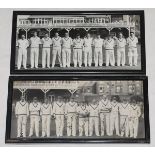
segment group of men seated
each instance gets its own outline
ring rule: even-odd
[[[23,137],[27,137],[27,130],[26,132],[27,124],[27,119],[30,118],[30,122],[29,127],[30,127],[29,136],[30,137],[34,136],[34,132],[36,138],[42,137],[46,137],[55,136],[59,137],[66,136],[70,137],[71,136],[80,136],[78,137],[85,136],[115,136],[124,137],[137,138],[138,135],[139,121],[140,116],[142,116],[142,108],[143,102],[135,97],[129,99],[125,98],[121,101],[119,96],[111,96],[110,98],[106,96],[102,96],[97,99],[93,98],[89,103],[85,101],[81,102],[77,102],[72,96],[68,101],[64,101],[64,99],[59,96],[56,100],[51,103],[49,103],[46,97],[44,103],[38,101],[37,97],[34,97],[31,103],[26,102],[24,97],[22,96],[20,101],[17,102],[15,108],[15,113],[17,120],[17,138]],[[51,135],[51,128],[54,128],[56,131],[55,135]],[[56,122],[54,127],[51,125],[51,121]],[[67,133],[65,133],[64,127],[68,128],[67,129]],[[40,131],[40,127],[41,125],[41,131],[42,135],[39,135]]]
[[[128,54],[128,66],[137,66],[138,62],[138,54],[137,49],[138,39],[135,35],[133,31],[131,31],[130,35],[126,40],[124,37],[122,32],[119,33],[118,38],[109,34],[105,40],[100,37],[100,34],[96,34],[96,38],[92,38],[89,33],[83,38],[80,37],[80,34],[77,34],[75,39],[70,38],[68,32],[66,32],[63,38],[60,37],[58,32],[56,32],[54,37],[50,38],[48,33],[41,39],[37,36],[37,32],[34,32],[34,35],[28,40],[24,37],[26,36],[22,34],[20,39],[17,42],[18,49],[18,53],[17,68],[21,69],[23,63],[23,68],[27,70],[27,48],[30,47],[30,60],[31,68],[38,68],[39,50],[40,46],[42,46],[42,55],[41,53],[42,61],[42,68],[51,68],[55,67],[57,56],[59,63],[60,67],[71,67],[71,58],[73,59],[73,63],[74,67],[82,67],[83,63],[85,68],[87,66],[91,67],[94,61],[95,67],[103,67],[103,47],[105,52],[106,66],[115,66],[116,63],[118,67],[119,66],[125,66],[127,63],[126,58],[126,54]],[[114,47],[117,47],[116,56],[115,58]],[[126,52],[126,46],[128,46],[128,50]],[[74,58],[70,57],[72,52],[73,57]],[[52,61],[50,56],[52,53]],[[94,48],[94,53],[92,52]]]

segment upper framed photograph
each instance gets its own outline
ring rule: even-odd
[[[65,73],[69,74],[88,73],[94,73],[101,74],[105,73],[110,74],[112,73],[125,74],[131,73],[136,74],[138,73],[145,74],[146,67],[145,60],[145,32],[144,11],[139,10],[129,11],[122,10],[124,11],[13,11],[12,43],[11,54],[11,74],[22,74],[31,73],[35,74],[39,73],[48,74]]]
[[[99,76],[80,77],[62,76],[25,76],[12,76],[9,81],[9,88],[7,112],[6,133],[6,143],[150,143],[149,109],[148,100],[148,90],[147,77],[123,76],[105,76],[107,77]]]

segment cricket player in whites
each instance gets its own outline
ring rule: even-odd
[[[65,107],[65,103],[63,102],[61,97],[59,95],[58,98],[53,104],[53,115],[55,119],[56,129],[56,135],[57,137],[61,137],[63,136],[64,124]]]
[[[40,102],[37,101],[37,97],[35,97],[33,98],[33,102],[31,102],[29,106],[30,120],[30,131],[29,136],[30,138],[33,134],[34,129],[35,129],[35,133],[36,137],[39,137],[39,129],[40,115],[41,106]]]
[[[135,65],[133,66],[137,66],[138,56],[137,48],[138,40],[138,39],[135,35],[133,31],[130,32],[130,37],[128,37],[127,42],[129,50],[128,53],[129,61],[129,65],[131,66]]]
[[[21,35],[21,40],[20,38],[17,42],[18,50],[18,55],[17,68],[20,69],[22,64],[23,64],[24,69],[27,69],[26,65],[27,61],[27,48],[29,45],[29,43],[27,39],[25,39],[25,35]]]
[[[79,34],[77,34],[75,39],[73,41],[73,59],[74,67],[77,67],[77,63],[78,64],[80,68],[82,64],[82,58],[83,44],[83,39],[81,39]]]
[[[126,40],[127,39],[123,38],[123,35],[120,31],[118,39],[116,38],[117,52],[117,66],[121,66],[119,65],[125,66],[125,58],[126,60],[125,52]]]
[[[58,32],[56,32],[54,37],[52,39],[53,50],[52,53],[52,67],[56,66],[55,65],[55,63],[57,55],[58,55],[58,60],[61,68],[62,66],[62,58],[61,53],[62,55],[61,51],[61,47],[62,41],[61,37],[60,37]]]
[[[114,50],[115,42],[111,35],[112,34],[109,34],[107,39],[104,41],[104,45],[106,54],[106,66],[109,66],[109,64],[112,66],[116,65],[115,64]]]
[[[121,101],[119,109],[120,119],[120,136],[123,137],[123,136],[128,137],[129,135],[129,119],[130,109],[130,105],[127,99],[125,97],[122,102]]]
[[[97,65],[102,66],[103,62],[103,56],[102,49],[104,40],[102,38],[101,40],[100,34],[97,34],[97,37],[93,40],[94,52],[94,57],[95,67],[97,67],[99,66]]]
[[[111,106],[110,102],[106,96],[102,96],[100,100],[99,101],[100,116],[101,128],[101,136],[104,136],[105,135],[105,131],[106,129],[106,133],[109,137],[110,133],[110,118]]]
[[[52,108],[51,104],[49,103],[47,98],[45,98],[45,102],[41,105],[41,112],[40,112],[42,119],[42,137],[46,137],[44,136],[50,137],[50,128],[51,122]]]
[[[84,64],[86,68],[88,64],[89,68],[90,67],[92,63],[92,45],[93,41],[92,43],[92,37],[91,39],[89,32],[86,37],[84,39]]]
[[[76,126],[77,112],[77,104],[72,97],[68,103],[66,103],[65,110],[65,114],[67,118],[67,136],[76,136]]]
[[[69,36],[69,33],[67,32],[66,31],[65,36],[66,37],[62,38],[62,63],[63,67],[67,67],[65,66],[70,67],[71,52],[71,48],[73,43],[72,44],[72,40]]]
[[[89,109],[87,103],[86,104],[83,100],[83,102],[81,102],[77,109],[77,111],[79,118],[79,136],[83,136],[83,131],[85,134],[85,136],[88,136],[88,133],[89,129],[88,131],[89,123]]]
[[[93,134],[94,126],[95,128],[95,132],[96,136],[99,136],[99,106],[97,102],[96,103],[96,99],[93,99],[91,103],[89,105],[89,136],[92,136]]]
[[[42,68],[45,68],[46,66],[46,62],[47,64],[47,68],[50,68],[50,51],[51,47],[50,49],[52,42],[52,41],[48,34],[49,33],[45,33],[45,37],[43,38],[42,39],[43,48],[42,53]]]
[[[139,122],[139,118],[141,115],[141,109],[139,105],[137,104],[136,99],[137,98],[132,98],[131,101],[130,111],[129,120],[129,129],[130,137],[133,138],[137,138],[138,132]]]
[[[119,110],[119,105],[118,100],[119,102],[119,96],[112,96],[111,99],[111,106],[110,121],[110,134],[112,137],[114,133],[114,129],[115,131],[117,136],[121,135],[119,133],[119,112],[118,114]]]
[[[34,32],[34,36],[30,38],[30,45],[31,49],[30,53],[31,61],[31,68],[35,68],[33,67],[38,68],[38,64],[39,54],[39,45],[41,44],[41,40],[40,39],[37,35],[37,32]]]
[[[21,100],[16,103],[15,109],[15,113],[17,120],[17,138],[22,137],[20,136],[25,137],[26,137],[26,132],[27,118],[29,114],[28,106],[29,106],[27,102],[25,100],[24,96],[21,96]]]

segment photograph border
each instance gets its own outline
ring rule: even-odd
[[[20,76],[11,76],[9,77],[8,94],[7,111],[6,128],[5,143],[150,143],[150,131],[149,114],[149,110],[148,91],[148,78],[145,76],[114,76],[116,77],[108,76],[103,76],[105,77],[99,76],[85,76],[81,77],[81,76],[76,77],[66,76],[63,77],[59,76],[26,76],[28,77]],[[102,138],[104,139],[92,138],[83,138],[79,139],[75,138],[31,138],[23,138],[19,139],[15,138],[11,138],[11,127],[12,107],[13,87],[13,82],[16,81],[26,81],[37,80],[42,80],[40,81],[49,80],[83,80],[87,81],[96,80],[106,80],[104,81],[111,80],[123,80],[121,81],[130,80],[142,80],[143,82],[144,105],[144,114],[145,134],[145,138],[135,138],[137,139],[126,138],[108,139]]]
[[[88,10],[88,11],[63,11],[20,11],[13,11],[12,26],[12,36],[11,51],[10,70],[10,74],[45,74],[43,75],[52,74],[50,75],[57,74],[67,74],[71,75],[71,74],[75,75],[82,74],[101,74],[99,75],[106,74],[110,74],[108,75],[115,74],[140,74],[146,74],[146,62],[145,43],[145,25],[144,10],[117,10],[119,11],[113,10],[98,10],[94,11],[92,8],[92,11]],[[17,16],[19,15],[63,15],[80,15],[94,15],[111,14],[109,15],[115,14],[120,15],[118,14],[129,15],[140,15],[140,24],[141,44],[141,70],[124,70],[119,69],[115,70],[102,70],[104,69],[98,70],[90,70],[92,69],[85,70],[79,69],[75,70],[60,68],[61,69],[42,70],[44,69],[19,70],[15,69],[15,65],[16,49],[16,36]]]

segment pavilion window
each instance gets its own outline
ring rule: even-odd
[[[99,90],[100,93],[103,93],[104,91],[104,87],[100,87]]]
[[[71,18],[70,23],[73,23],[73,19],[72,20]]]
[[[90,88],[87,88],[87,92],[90,93],[91,92]]]
[[[67,19],[64,19],[64,23],[66,24],[67,23]]]

